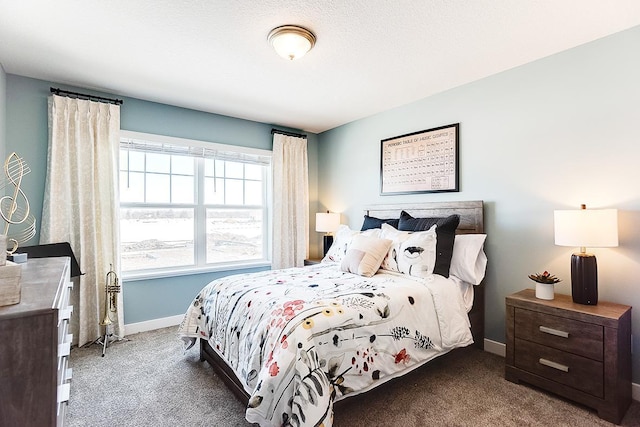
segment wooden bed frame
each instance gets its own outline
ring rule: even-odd
[[[455,202],[431,202],[416,204],[402,204],[369,206],[364,209],[365,214],[373,217],[385,219],[390,218],[399,218],[401,211],[405,211],[416,218],[437,217],[444,217],[454,214],[460,215],[460,223],[456,231],[457,234],[484,233],[483,201],[457,201]],[[224,382],[239,399],[246,405],[250,397],[245,391],[240,381],[232,370],[218,354],[211,347],[205,339],[200,339],[200,360],[208,362],[221,377]],[[474,303],[469,315],[471,330],[474,340],[474,346],[480,349],[484,349],[484,314],[485,310],[484,291],[484,285],[474,286]]]

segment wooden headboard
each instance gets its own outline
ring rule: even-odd
[[[398,218],[403,210],[415,218],[423,218],[444,217],[454,214],[460,215],[460,223],[456,231],[459,234],[484,233],[483,201],[451,201],[449,202],[431,202],[408,204],[395,204],[366,206],[364,210],[366,215],[383,219]],[[474,287],[474,303],[469,315],[470,322],[476,348],[484,349],[484,315],[485,311],[484,290],[484,283],[479,285]]]
[[[405,211],[415,218],[434,217],[445,217],[454,214],[460,215],[460,223],[457,229],[457,234],[484,233],[483,206],[483,201],[454,201],[452,202],[431,202],[407,204],[372,205],[364,208],[365,214],[373,217],[385,219],[392,218],[399,218],[402,211]]]

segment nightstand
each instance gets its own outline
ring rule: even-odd
[[[321,262],[321,259],[305,259],[304,261],[304,265],[306,266],[313,265],[317,264]]]
[[[556,294],[554,300],[536,299],[534,289],[527,289],[506,297],[506,356],[505,379],[514,382],[525,382],[595,409],[600,417],[608,421],[619,424],[631,402],[631,307],[602,301],[595,305],[584,305],[573,303],[571,296]]]

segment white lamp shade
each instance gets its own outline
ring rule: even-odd
[[[618,230],[617,209],[581,209],[579,210],[558,210],[554,211],[555,244],[561,246],[586,247],[618,247]]]
[[[336,231],[340,225],[340,213],[328,213],[316,213],[316,232],[324,232],[328,233]]]

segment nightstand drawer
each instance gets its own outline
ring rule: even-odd
[[[604,397],[603,380],[603,363],[524,340],[515,338],[515,366],[526,371],[531,372],[540,376],[569,386],[600,398]]]
[[[603,361],[603,347],[604,335],[602,326],[529,310],[515,308],[515,337],[526,340],[599,361]]]

